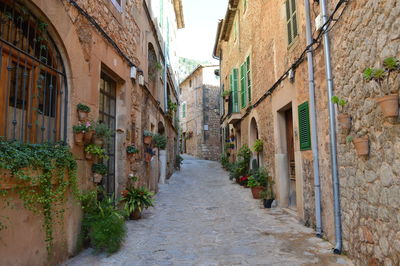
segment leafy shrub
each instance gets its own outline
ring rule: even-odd
[[[153,138],[156,148],[157,147],[163,150],[166,148],[167,144],[167,140],[166,136],[158,134],[155,134]]]
[[[262,151],[263,147],[263,141],[261,139],[257,139],[254,144],[253,146],[253,150],[258,153]]]
[[[82,224],[82,231],[84,239],[98,252],[104,251],[110,254],[119,250],[126,235],[126,228],[124,220],[125,212],[117,208],[118,204],[114,201],[112,196],[103,195],[103,200],[97,200],[97,191],[90,191],[85,194],[81,198],[84,214]]]
[[[100,122],[96,122],[98,123],[95,123],[94,128],[96,137],[100,137],[104,139],[105,141],[109,140],[113,132],[112,132],[106,124]]]
[[[183,162],[183,158],[182,156],[178,154],[177,156],[176,154],[175,163],[175,167],[176,169],[180,169],[181,166]]]
[[[244,161],[248,161],[249,162],[251,158],[252,153],[248,146],[246,144],[244,145],[239,149],[238,156],[242,158]]]
[[[224,169],[228,169],[229,160],[227,156],[224,154],[222,156],[221,154],[220,161],[220,162],[222,166]]]
[[[90,112],[90,107],[81,103],[80,102],[77,106],[77,110],[80,111],[88,113]]]
[[[101,163],[94,163],[92,166],[92,172],[95,173],[102,175],[108,174],[107,173],[107,166],[105,164]]]
[[[139,151],[136,146],[132,145],[131,145],[127,147],[126,150],[128,154],[135,154],[139,153]]]

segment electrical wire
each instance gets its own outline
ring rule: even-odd
[[[335,7],[334,11],[332,13],[329,17],[327,21],[322,25],[322,29],[313,40],[311,44],[307,45],[301,54],[295,61],[273,85],[252,105],[247,108],[245,113],[239,121],[243,121],[250,113],[252,109],[256,107],[264,101],[268,96],[272,95],[273,91],[288,77],[290,70],[295,71],[305,59],[307,54],[308,50],[316,46],[314,50],[319,48],[322,40],[323,34],[327,33],[332,30],[337,23],[339,21],[348,5],[345,5],[338,17],[334,18],[336,14],[339,10],[344,4],[349,2],[351,0],[340,0]],[[222,123],[229,115],[228,114],[225,118],[221,119]],[[335,23],[332,26],[331,23],[333,22]]]

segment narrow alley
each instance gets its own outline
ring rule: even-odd
[[[333,255],[331,251],[331,244],[313,236],[313,230],[298,223],[295,218],[286,214],[279,208],[268,210],[261,208],[260,201],[252,199],[250,191],[232,183],[229,179],[227,174],[218,163],[185,156],[182,170],[173,175],[168,184],[160,185],[160,191],[157,195],[155,207],[145,211],[141,220],[127,222],[128,234],[124,244],[120,251],[108,257],[106,254],[94,254],[93,250],[89,249],[64,264],[69,266],[88,265],[247,265],[349,265],[346,258],[342,256]]]

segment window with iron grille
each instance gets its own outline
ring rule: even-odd
[[[48,23],[38,19],[25,7],[15,2],[0,2],[0,9],[0,136],[13,140],[18,140],[23,142],[38,143],[53,141],[65,140],[66,136],[67,91],[65,71],[61,56],[53,40],[47,30]]]
[[[297,23],[296,4],[296,0],[286,0],[286,11],[287,23],[288,39],[288,43],[289,45],[293,43],[294,40],[298,34]]]
[[[299,127],[300,145],[300,150],[310,150],[311,148],[310,126],[309,111],[309,107],[308,102],[306,102],[298,106]]]

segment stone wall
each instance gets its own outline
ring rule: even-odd
[[[384,118],[381,110],[376,103],[376,98],[384,95],[384,91],[374,84],[363,81],[362,71],[368,67],[382,67],[382,62],[385,58],[393,56],[400,59],[400,5],[398,1],[389,0],[373,1],[352,0],[349,4],[337,26],[331,33],[333,70],[335,77],[335,94],[347,100],[346,112],[352,116],[352,127],[350,133],[338,131],[339,140],[338,149],[339,171],[341,187],[341,197],[343,224],[344,248],[349,255],[355,259],[357,265],[400,265],[400,152],[400,118],[393,121]],[[368,157],[361,157],[357,155],[353,144],[343,141],[347,135],[355,137],[365,135],[369,137],[370,152]],[[395,91],[399,91],[399,80],[389,82],[389,87]]]

